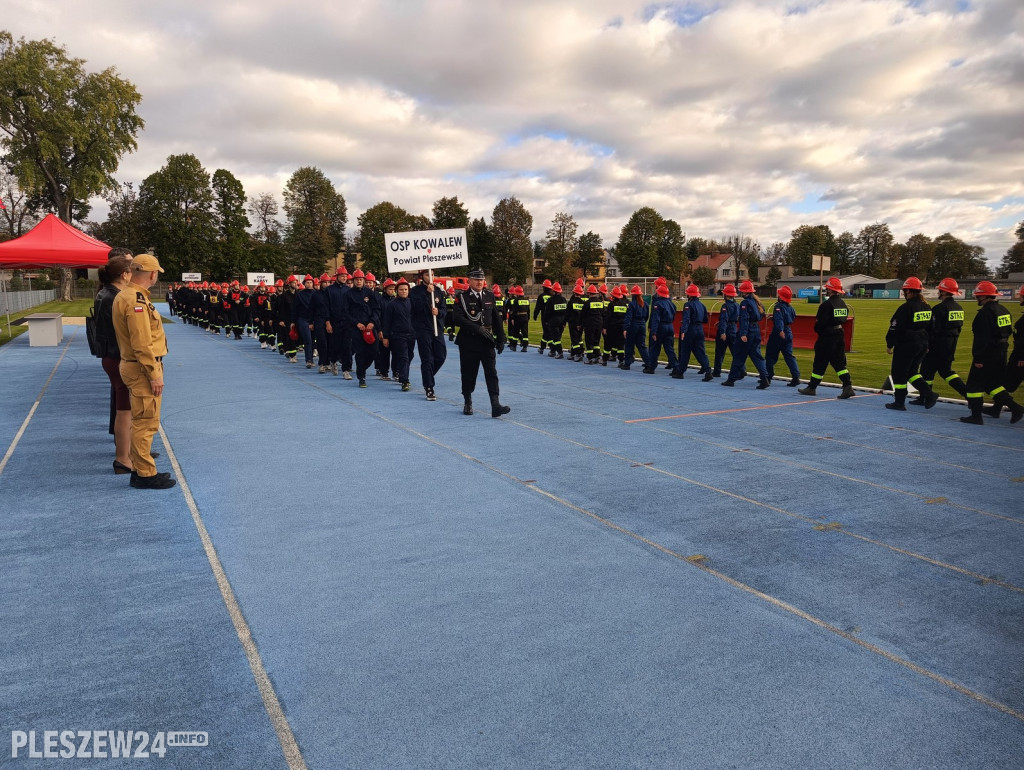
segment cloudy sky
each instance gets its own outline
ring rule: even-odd
[[[720,238],[742,233],[768,246],[802,224],[828,224],[836,234],[885,220],[900,241],[919,231],[933,237],[947,231],[984,248],[990,262],[999,263],[1024,215],[1024,6],[1022,0],[732,0],[650,3],[621,0],[355,0],[290,3],[265,0],[184,2],[6,0],[0,27],[30,39],[51,37],[96,70],[113,66],[140,89],[146,125],[136,153],[124,159],[117,177],[135,183],[159,168],[172,153],[194,153],[210,172],[224,167],[241,179],[248,194],[279,191],[296,168],[314,164],[329,176],[348,201],[351,236],[359,213],[383,199],[428,216],[435,199],[456,195],[474,216],[488,218],[499,199],[515,194],[534,216],[533,239],[542,239],[555,213],[565,211],[611,246],[632,212],[646,205],[679,222],[687,235]]]

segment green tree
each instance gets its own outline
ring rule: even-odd
[[[576,234],[578,226],[571,214],[560,212],[555,215],[546,234],[546,239],[542,248],[542,257],[546,261],[545,274],[546,278],[563,283],[570,281],[574,276],[579,247],[579,242]]]
[[[143,180],[139,195],[143,226],[143,237],[155,251],[168,276],[183,271],[195,271],[210,274],[215,278],[224,278],[228,276],[211,274],[216,256],[217,227],[213,209],[213,196],[208,173],[193,154],[170,155],[164,167]]]
[[[862,228],[855,241],[856,269],[870,275],[881,278],[892,278],[895,274],[895,265],[893,264],[891,251],[894,242],[894,238],[887,223],[876,223]]]
[[[616,255],[621,270],[624,276],[648,276],[656,274],[661,266],[659,250],[665,236],[665,221],[657,211],[649,207],[644,207],[634,212],[622,230],[616,248]]]
[[[42,219],[42,214],[34,205],[28,194],[21,188],[16,177],[1,157],[0,160],[0,241],[19,237],[34,227]]]
[[[478,265],[488,273],[492,272],[493,256],[493,239],[491,231],[483,217],[472,220],[467,230],[467,244],[470,263],[474,266]],[[464,274],[466,270],[465,266],[455,268],[449,268],[439,272],[443,275]]]
[[[1016,228],[1015,234],[1017,238],[1017,242],[1010,247],[1004,256],[999,269],[1000,277],[1004,278],[1008,277],[1009,273],[1024,272],[1024,220]]]
[[[443,197],[434,203],[432,211],[432,217],[429,229],[443,229],[468,228],[470,221],[469,212],[457,197]]]
[[[821,225],[817,226],[801,225],[792,231],[790,240],[786,248],[786,260],[792,266],[795,275],[810,275],[812,271],[812,254],[824,254],[827,241],[826,227]]]
[[[0,31],[0,132],[4,133],[0,144],[23,188],[43,196],[60,219],[70,225],[77,205],[116,186],[113,175],[123,154],[137,149],[136,135],[145,125],[135,110],[142,98],[132,83],[119,77],[113,67],[98,73],[86,73],[83,60],[69,57],[65,48],[50,41],[16,41],[8,31]],[[61,270],[60,298],[69,302],[71,298],[72,271]]]
[[[782,274],[778,266],[773,264],[769,268],[766,273],[763,286],[773,289],[777,287],[778,283],[782,276]]]
[[[713,285],[715,280],[715,271],[706,266],[700,266],[693,270],[690,279],[697,286],[707,289]]]
[[[678,223],[668,218],[664,223],[664,231],[658,249],[658,255],[659,263],[657,271],[659,274],[671,277],[673,281],[678,280],[688,272],[688,262],[685,251],[686,237]]]
[[[224,276],[244,280],[249,264],[251,240],[247,230],[251,226],[245,211],[246,197],[242,183],[227,170],[219,169],[214,172],[211,183],[213,192],[214,208],[219,234],[218,242],[219,254],[218,264],[215,271]]]
[[[597,275],[604,262],[605,252],[600,235],[589,230],[585,235],[579,236],[578,247],[573,265],[579,276]]]
[[[256,271],[270,272],[279,277],[285,277],[290,270],[281,232],[281,225],[278,219],[279,209],[277,201],[272,194],[264,192],[248,199],[247,210],[254,223],[255,231],[252,238],[250,264]]]
[[[960,239],[947,232],[934,239],[935,257],[928,276],[929,282],[936,282],[945,277],[951,277],[958,280],[970,276],[988,275],[988,268],[983,258],[984,251],[982,247],[969,245]]]
[[[417,218],[395,204],[386,201],[377,204],[366,210],[358,219],[359,231],[356,241],[356,249],[361,253],[363,271],[373,272],[378,277],[386,275],[388,271],[387,256],[384,239],[385,234],[410,231],[423,229],[422,224]]]
[[[152,244],[147,243],[146,228],[139,196],[132,182],[124,182],[116,189],[108,192],[103,196],[109,206],[107,220],[94,228],[93,236],[115,247],[127,248],[134,253],[142,253]]]
[[[319,275],[329,263],[333,265],[335,258],[345,245],[345,230],[347,223],[347,206],[343,197],[320,169],[308,166],[299,169],[290,177],[283,192],[285,214],[287,219],[285,234],[285,243],[291,267],[299,272]]]
[[[935,247],[932,239],[922,234],[915,234],[909,238],[905,244],[896,244],[893,248],[893,259],[896,271],[896,277],[903,279],[913,276],[925,279],[935,258]]]
[[[491,234],[492,238],[493,256],[491,272],[495,281],[503,285],[511,283],[524,283],[532,273],[533,248],[530,238],[533,222],[532,216],[519,200],[513,196],[502,199],[495,207],[492,213]]]
[[[850,231],[845,231],[835,238],[835,256],[832,262],[833,271],[837,274],[842,275],[853,273],[856,258],[855,245],[855,238]]]

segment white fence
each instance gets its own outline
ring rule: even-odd
[[[0,315],[17,312],[47,302],[55,300],[57,295],[57,289],[48,290],[18,291],[0,291]]]

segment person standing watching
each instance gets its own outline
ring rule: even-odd
[[[99,345],[102,365],[111,383],[114,400],[115,414],[113,428],[115,440],[115,456],[113,467],[115,474],[129,474],[132,470],[130,454],[131,428],[131,409],[129,392],[121,377],[119,370],[121,357],[112,317],[113,302],[117,295],[130,281],[132,256],[129,250],[121,248],[110,249],[107,265],[99,269],[99,276],[103,284],[95,298],[93,314],[96,320],[97,341]]]
[[[112,318],[121,358],[119,370],[122,379],[129,390],[132,420],[131,429],[130,455],[133,468],[130,479],[131,487],[146,489],[166,489],[174,486],[176,482],[168,473],[158,473],[151,452],[152,438],[159,428],[161,403],[164,386],[163,358],[167,353],[167,344],[159,314],[150,299],[149,289],[156,283],[163,270],[155,256],[144,254],[134,258],[131,267],[131,281],[115,297],[112,308]]]

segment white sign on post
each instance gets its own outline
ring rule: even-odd
[[[812,270],[821,271],[830,271],[831,258],[823,255],[812,255]]]
[[[430,269],[438,269],[469,264],[469,258],[465,228],[436,230],[385,234],[385,242],[388,264],[388,272],[394,273]]]
[[[264,282],[269,286],[274,285],[275,279],[273,273],[258,273],[247,272],[246,286],[258,286],[260,282]]]
[[[202,282],[202,273],[190,273],[182,273],[182,282]]]

